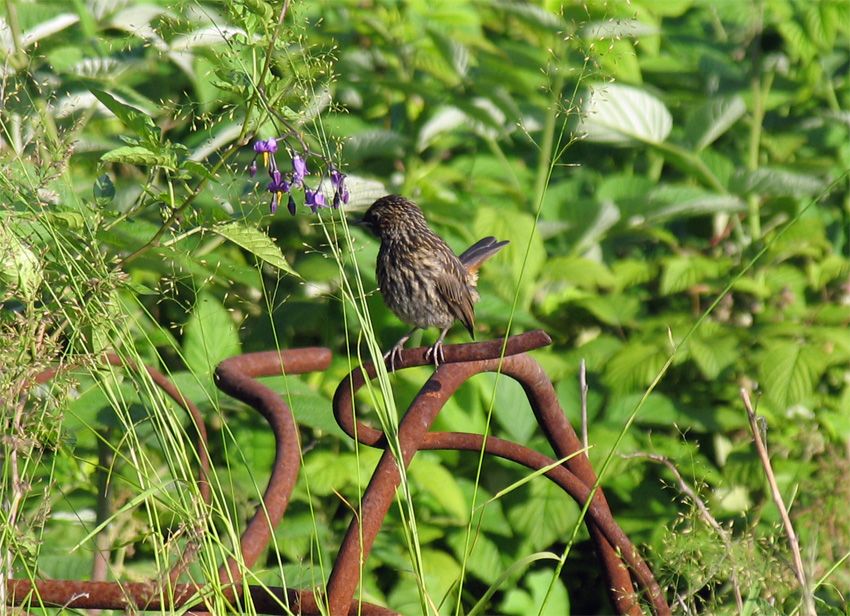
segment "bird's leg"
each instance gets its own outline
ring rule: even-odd
[[[437,341],[426,351],[425,356],[426,361],[434,359],[433,360],[435,367],[438,367],[441,362],[445,362],[445,357],[443,351],[443,341],[450,327],[446,327],[442,331]]]
[[[415,327],[402,337],[383,357],[385,362],[389,359],[390,372],[395,371],[394,365],[396,360],[400,360],[401,353],[403,349],[404,345],[418,328]]]

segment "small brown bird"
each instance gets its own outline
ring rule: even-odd
[[[438,341],[426,352],[426,359],[433,360],[436,367],[444,358],[442,347],[444,338],[455,320],[460,320],[474,339],[474,315],[473,304],[480,298],[477,289],[478,267],[508,243],[489,236],[478,241],[457,257],[443,239],[430,229],[420,208],[412,202],[398,195],[388,195],[374,202],[359,222],[375,234],[381,242],[377,260],[377,277],[380,290],[386,305],[402,320],[415,327],[402,337],[383,358],[390,360],[391,371],[405,343],[417,329],[435,326],[442,329]]]

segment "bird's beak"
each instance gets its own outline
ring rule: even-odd
[[[347,219],[350,225],[366,229],[370,229],[362,216],[351,216]]]

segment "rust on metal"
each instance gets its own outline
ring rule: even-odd
[[[403,465],[407,466],[418,450],[450,450],[480,452],[510,460],[534,470],[550,467],[544,474],[582,505],[590,499],[585,519],[599,556],[612,601],[619,614],[641,614],[634,582],[657,614],[667,615],[671,612],[651,571],[615,520],[578,438],[560,406],[551,383],[543,370],[526,352],[550,344],[550,337],[540,330],[500,340],[444,347],[445,361],[426,382],[400,421],[398,434]],[[219,567],[219,582],[225,586],[225,599],[237,605],[247,592],[257,613],[280,614],[284,613],[380,616],[395,614],[392,610],[355,600],[361,569],[393,500],[401,479],[398,465],[382,432],[355,419],[353,395],[376,371],[369,361],[348,375],[339,385],[334,396],[334,415],[342,429],[363,444],[385,450],[362,499],[362,510],[354,516],[341,546],[326,589],[290,589],[242,584],[242,571],[253,566],[269,544],[274,529],[281,522],[294,489],[301,462],[298,427],[290,408],[275,392],[257,381],[257,377],[325,370],[331,362],[331,351],[321,347],[244,354],[221,362],[215,372],[216,386],[256,410],[268,423],[275,438],[275,459],[261,505],[248,523],[240,541],[241,561],[230,558]],[[521,383],[542,430],[559,458],[569,458],[562,464],[538,452],[500,438],[467,433],[429,431],[444,404],[467,379],[482,372],[499,372]],[[189,608],[196,614],[210,609],[202,600],[204,585],[175,583],[189,561],[185,557],[170,570],[167,582],[132,583],[59,580],[6,580],[8,604],[84,608],[152,610]],[[209,467],[206,430],[201,412],[162,374],[151,368],[145,368],[154,382],[190,415],[198,433],[199,491],[206,504],[210,502]],[[395,370],[428,364],[424,348],[403,351]],[[109,354],[104,361],[132,371],[138,367]],[[55,375],[54,369],[40,375],[37,382],[45,382]]]

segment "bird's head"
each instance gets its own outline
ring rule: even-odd
[[[368,229],[380,239],[397,239],[417,231],[428,230],[424,215],[417,205],[401,196],[397,195],[389,195],[376,200],[366,211],[359,223]]]

